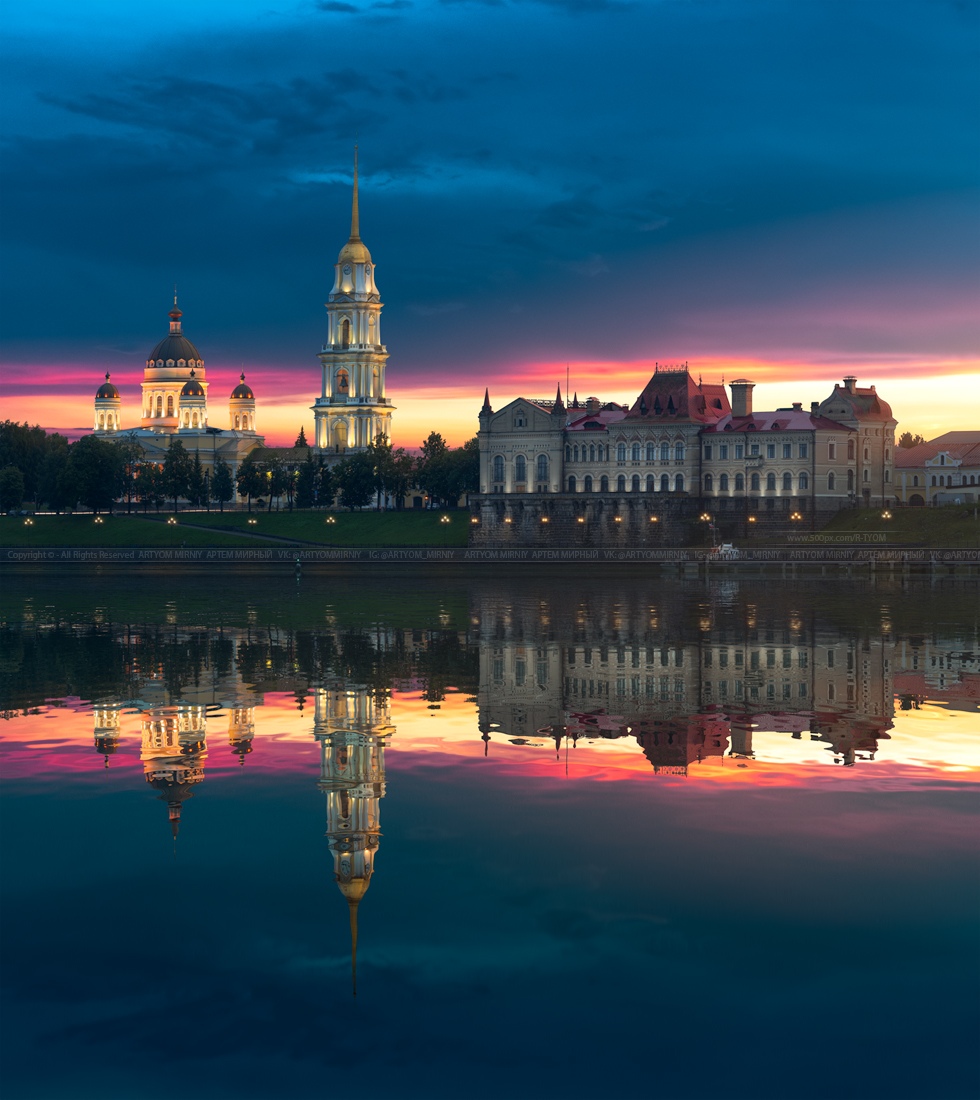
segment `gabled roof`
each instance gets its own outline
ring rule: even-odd
[[[950,432],[934,440],[909,448],[895,447],[894,462],[895,467],[904,469],[924,467],[926,463],[945,453],[967,466],[980,466],[980,432]],[[961,443],[947,443],[949,436],[973,437],[975,441],[965,440]]]
[[[730,412],[731,408],[724,386],[712,384],[701,385],[694,381],[687,369],[681,370],[657,371],[651,378],[627,414],[627,419],[669,423],[681,421],[711,424]]]
[[[874,386],[863,388],[855,386],[852,391],[843,386],[835,384],[833,393],[821,405],[821,410],[835,400],[840,400],[850,407],[856,419],[877,421],[894,419],[890,405],[878,396]]]

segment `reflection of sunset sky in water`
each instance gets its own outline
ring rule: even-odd
[[[285,592],[304,604],[291,627],[278,626],[282,589],[263,607],[214,602],[221,628],[209,629],[204,589],[188,583],[155,625],[120,627],[108,587],[91,597],[107,610],[66,621],[47,609],[2,636],[4,819],[6,1042],[17,1053],[13,1095],[100,1100],[346,1095],[357,1100],[652,1097],[656,1100],[905,1100],[972,1095],[976,886],[977,657],[972,625],[954,627],[970,588],[950,589],[943,630],[915,633],[944,592],[926,589],[911,629],[896,590],[886,633],[882,596],[849,620],[852,589],[827,611],[823,590],[802,615],[796,587],[747,585],[712,591],[646,581],[568,601],[558,586],[434,583],[392,627],[371,607],[344,610],[336,585],[304,581]],[[147,1073],[179,1019],[181,1042],[166,1044],[167,1073]],[[378,603],[404,608],[382,584]]]
[[[900,710],[897,699],[894,725],[878,743],[876,752],[858,751],[855,765],[844,769],[827,741],[811,740],[810,733],[753,729],[753,757],[732,756],[726,740],[723,754],[708,755],[690,766],[687,776],[655,773],[631,734],[613,739],[563,738],[557,754],[553,737],[537,733],[514,745],[506,730],[494,730],[486,747],[479,734],[477,705],[462,693],[450,690],[438,704],[431,704],[419,690],[391,692],[391,720],[395,729],[386,760],[390,772],[437,763],[441,768],[479,759],[488,777],[501,772],[530,779],[648,780],[658,785],[708,783],[812,785],[836,782],[850,789],[884,786],[899,788],[948,781],[976,781],[980,776],[980,721],[976,712],[950,708],[940,698],[923,701],[917,709]],[[56,778],[57,772],[89,772],[100,763],[94,743],[95,707],[76,697],[41,707],[38,714],[14,715],[0,725],[6,777]],[[229,707],[208,712],[206,774],[213,778],[241,766],[264,771],[312,771],[319,755],[313,737],[311,698],[301,714],[292,692],[269,692],[254,707],[254,734],[247,757],[236,756],[228,739]],[[137,710],[122,708],[119,713],[118,739],[107,762],[112,769],[140,767],[141,716]]]

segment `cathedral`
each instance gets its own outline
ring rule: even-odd
[[[381,303],[371,254],[360,237],[357,151],[355,147],[351,230],[334,266],[334,282],[327,301],[327,338],[318,355],[321,366],[321,391],[312,408],[314,415],[314,449],[330,461],[350,452],[363,451],[382,435],[389,438],[393,407],[385,394],[386,347],[381,343]],[[96,394],[94,405],[94,434],[103,439],[131,439],[139,443],[150,462],[162,462],[173,437],[178,438],[188,453],[198,458],[205,471],[213,473],[216,463],[226,462],[234,477],[246,456],[265,446],[264,437],[257,433],[256,398],[242,371],[228,398],[226,427],[211,423],[208,402],[209,383],[202,354],[184,332],[176,292],[169,314],[169,330],[145,360],[139,427],[123,427],[123,400],[108,371]]]

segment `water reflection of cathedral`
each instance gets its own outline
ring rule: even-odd
[[[753,733],[771,731],[826,742],[838,762],[848,764],[873,755],[892,724],[894,640],[885,630],[875,635],[840,632],[791,613],[779,622],[749,605],[719,626],[706,602],[696,631],[663,615],[653,604],[640,609],[613,603],[599,611],[583,602],[557,611],[542,605],[512,603],[486,594],[474,622],[480,651],[480,727],[486,741],[496,733],[516,741],[541,736],[595,740],[633,735],[657,772],[680,772],[711,755],[753,756]]]

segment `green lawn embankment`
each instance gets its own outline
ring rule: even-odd
[[[947,548],[980,548],[980,518],[972,505],[947,505],[942,507],[896,508],[890,509],[890,518],[883,518],[882,509],[853,509],[840,512],[819,532],[833,535],[883,533],[886,537],[886,544],[896,545]]]
[[[178,516],[182,525],[216,532],[249,534],[319,545],[357,547],[441,547],[466,546],[470,516],[465,511],[341,512],[327,514],[312,511],[250,513],[183,513]]]
[[[167,524],[168,513],[147,516],[105,515],[99,524],[91,514],[35,516],[30,526],[20,517],[0,516],[0,545],[8,547],[238,547],[284,545],[283,539],[289,543],[349,547],[441,547],[466,546],[470,518],[465,511],[442,512],[430,511],[342,513],[304,512],[211,512],[189,511],[176,513],[177,524]]]

